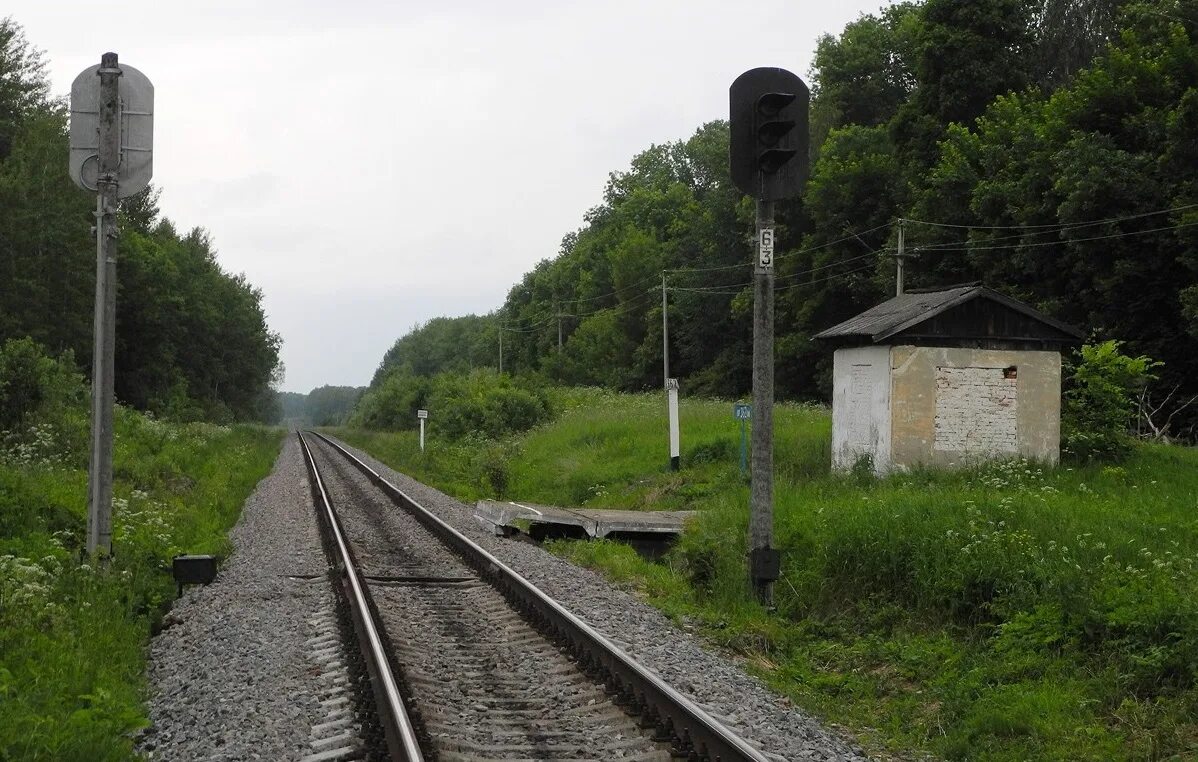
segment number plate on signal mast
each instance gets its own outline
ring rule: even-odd
[[[759,230],[758,251],[758,266],[760,270],[771,270],[773,267],[774,255],[774,233],[775,231],[773,227],[764,227]]]

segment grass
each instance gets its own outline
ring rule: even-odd
[[[664,405],[660,395],[619,395],[593,390],[558,391],[558,420],[506,442],[439,443],[433,421],[428,452],[419,454],[414,434],[342,433],[384,461],[465,500],[493,497],[596,507],[698,509],[700,517],[661,563],[646,562],[625,546],[608,542],[557,542],[553,551],[601,571],[709,639],[743,657],[747,667],[795,702],[848,729],[871,751],[892,756],[990,760],[1187,758],[1198,753],[1198,450],[1143,444],[1120,466],[1057,467],[1015,460],[951,473],[924,471],[877,479],[867,474],[829,474],[830,416],[819,408],[782,405],[776,410],[776,544],[783,552],[783,572],[771,610],[749,596],[744,559],[749,488],[738,467],[739,432],[729,402],[682,401],[683,470],[667,470]]]
[[[143,702],[146,643],[151,631],[175,595],[169,560],[179,552],[228,554],[227,530],[235,523],[247,495],[272,466],[283,432],[256,427],[220,427],[203,424],[172,425],[119,409],[116,424],[113,560],[98,567],[79,561],[86,523],[86,447],[80,447],[80,413],[56,426],[43,423],[31,435],[0,453],[0,760],[122,760],[134,758],[133,736],[148,723]]]

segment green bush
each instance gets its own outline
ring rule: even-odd
[[[545,390],[526,380],[517,380],[489,369],[478,369],[466,374],[447,372],[429,378],[414,375],[406,370],[394,370],[378,385],[364,393],[347,422],[347,427],[377,430],[403,430],[417,427],[416,411],[423,408],[430,411],[429,427],[440,437],[457,442],[469,436],[497,439],[532,428],[549,419],[551,407]]]
[[[547,395],[541,390],[523,386],[509,376],[489,370],[478,369],[467,375],[444,373],[434,377],[428,400],[431,420],[429,426],[435,426],[439,433],[454,440],[471,435],[497,439],[534,427],[550,418],[550,407]]]
[[[390,373],[381,383],[365,392],[354,408],[347,423],[349,427],[379,430],[399,430],[415,428],[417,424],[416,411],[425,407],[431,384],[428,378],[417,376],[405,370],[397,370]]]
[[[1152,370],[1162,365],[1145,356],[1131,357],[1120,353],[1120,342],[1110,340],[1096,344],[1084,345],[1073,362],[1066,365],[1065,376],[1064,407],[1062,417],[1062,449],[1066,455],[1081,461],[1121,460],[1130,453],[1133,441],[1129,431],[1137,411],[1138,395],[1148,381],[1154,378]]]
[[[73,356],[68,352],[57,358],[49,357],[40,345],[28,338],[6,340],[0,348],[0,429],[20,428],[35,420],[45,420],[61,414],[70,406],[80,404],[86,395],[82,378],[76,371]]]
[[[72,355],[68,352],[57,358],[47,355],[39,345],[27,338],[6,341],[0,348],[0,456],[15,463],[67,466],[82,466],[86,460],[89,423],[87,411],[87,389],[81,376],[76,372]]]

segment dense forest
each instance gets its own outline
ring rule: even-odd
[[[886,298],[894,291],[894,254],[900,225],[906,235],[908,286],[927,287],[975,280],[1026,301],[1098,338],[1124,340],[1127,351],[1164,361],[1149,396],[1159,402],[1177,386],[1172,405],[1198,388],[1198,97],[1198,3],[1194,0],[930,0],[893,4],[819,40],[811,73],[812,173],[802,198],[778,204],[780,254],[777,273],[777,392],[791,399],[826,399],[831,354],[809,336]],[[721,396],[743,395],[750,386],[752,204],[729,184],[727,122],[713,120],[685,140],[650,147],[608,178],[601,204],[585,213],[584,224],[510,290],[503,307],[488,316],[433,320],[399,340],[383,359],[370,389],[396,378],[499,364],[501,339],[504,369],[571,384],[594,384],[627,390],[658,387],[662,380],[662,281],[668,287],[671,369],[688,393]]]
[[[280,338],[266,326],[261,293],[242,276],[226,273],[219,264],[211,237],[199,227],[183,234],[159,214],[156,191],[152,189],[122,202],[119,221],[116,350],[116,395],[119,403],[178,419],[236,420],[278,417],[272,385],[281,375]],[[70,353],[80,370],[90,377],[95,279],[94,195],[76,188],[68,176],[67,103],[51,96],[43,58],[13,19],[0,19],[0,341],[28,336],[54,354]]]

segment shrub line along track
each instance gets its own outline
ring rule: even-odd
[[[424,507],[340,445],[321,434],[315,434],[327,448],[343,458],[385,494],[389,502],[411,516],[470,567],[475,575],[505,597],[507,604],[557,646],[568,652],[575,666],[602,683],[627,714],[639,718],[639,727],[655,729],[654,741],[671,741],[675,751],[691,759],[767,762],[766,757],[534,585]],[[401,696],[419,693],[420,682],[431,682],[419,663],[412,667],[408,686],[398,678],[395,671],[408,672],[405,662],[413,637],[406,633],[407,641],[377,622],[381,606],[373,599],[367,578],[359,569],[342,525],[342,518],[336,513],[306,436],[299,435],[325,530],[331,537],[330,546],[336,550],[336,564],[375,695],[376,708],[392,758],[400,760],[422,760],[421,738],[452,735],[455,716],[446,718],[442,710],[415,711],[415,722]],[[575,721],[593,724],[601,721],[586,715],[601,714],[601,703],[593,698],[585,702]],[[421,641],[436,628],[440,611],[432,611],[426,621],[417,622]],[[490,593],[475,581],[465,582],[458,571],[457,577],[445,576],[439,587],[462,585]],[[448,754],[440,747],[434,756],[470,758],[470,748],[453,750]],[[569,690],[586,698],[587,681],[574,678]],[[425,577],[404,577],[401,584],[429,583]],[[381,587],[385,608],[395,587]],[[446,607],[443,591],[437,602],[423,601],[427,605]],[[397,662],[394,669],[386,651],[388,642]],[[508,611],[493,616],[514,618]],[[542,655],[548,665],[554,654]],[[628,753],[635,756],[640,753],[629,746]],[[545,674],[545,682],[558,678]]]

